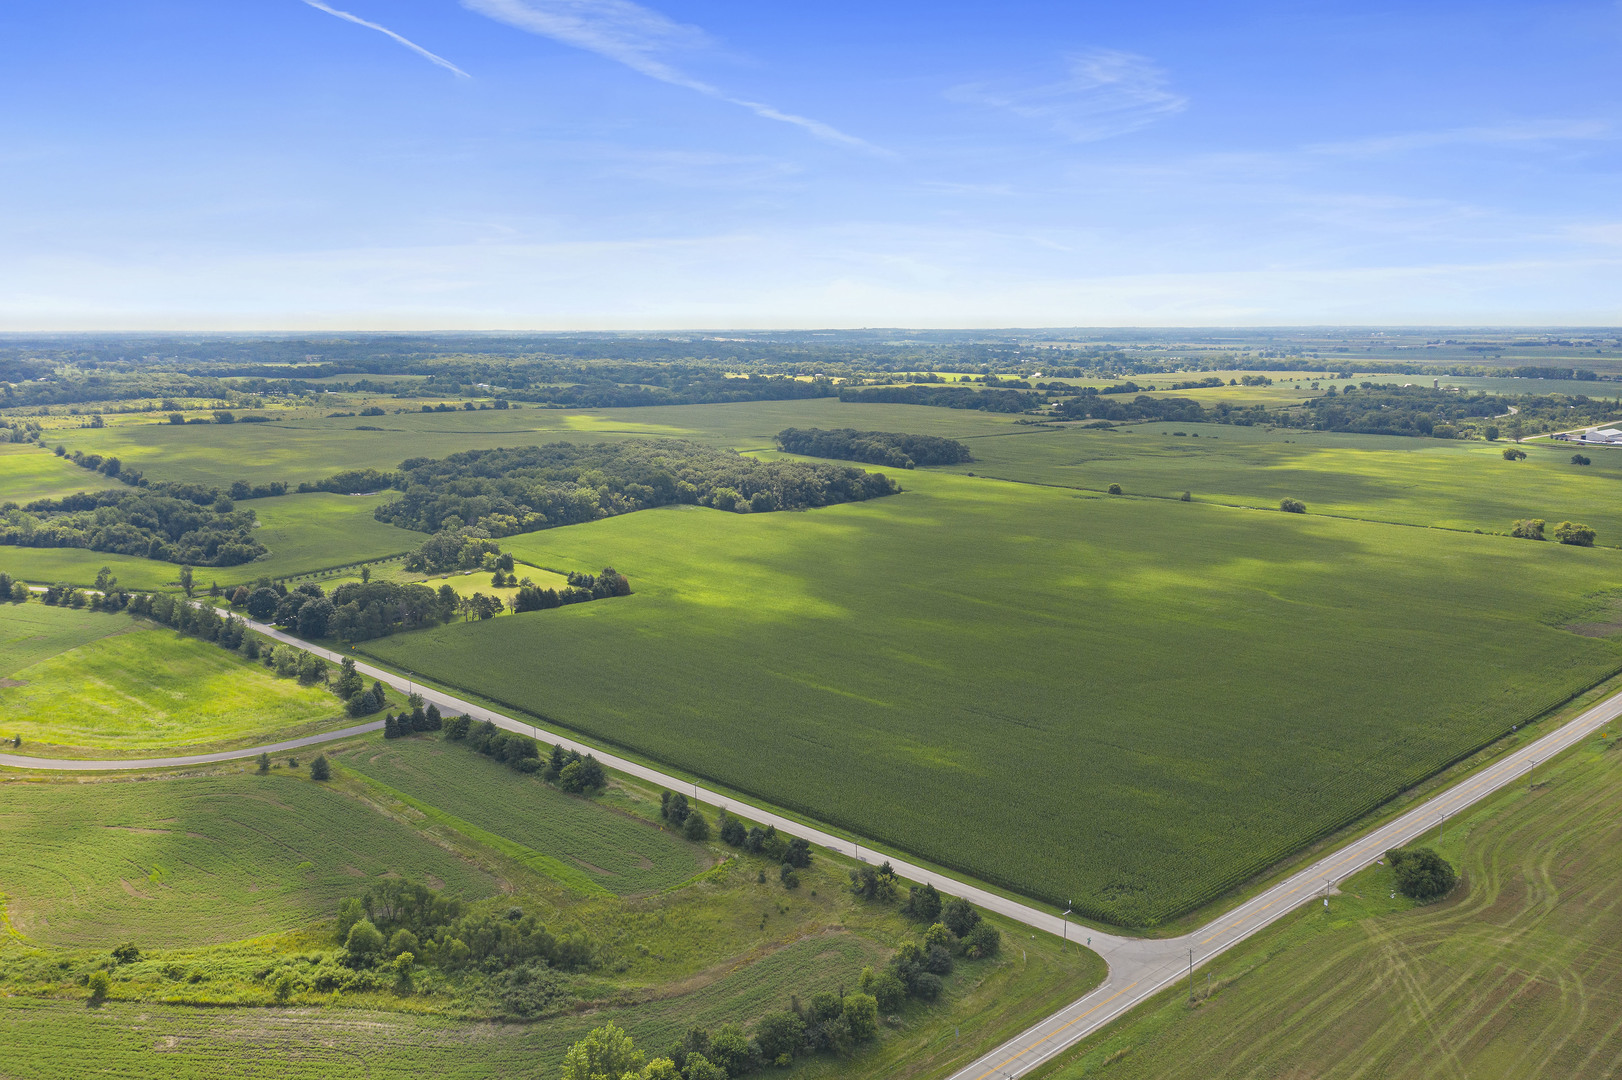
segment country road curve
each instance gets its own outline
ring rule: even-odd
[[[934,884],[938,889],[1035,929],[1054,934],[1064,933],[1099,954],[1109,966],[1106,981],[1089,993],[950,1075],[949,1080],[1013,1080],[1030,1072],[1230,948],[1304,904],[1327,896],[1334,883],[1369,865],[1389,849],[1410,843],[1468,806],[1526,777],[1535,766],[1584,740],[1622,714],[1622,693],[1615,694],[1555,729],[1295,873],[1196,930],[1176,938],[1149,939],[1110,934],[1066,921],[1058,915],[893,857],[888,859],[898,875],[913,882]],[[820,830],[559,734],[419,684],[400,675],[357,661],[356,670],[401,692],[421,694],[448,715],[464,713],[506,729],[595,756],[607,767],[692,796],[713,806],[725,806],[754,821],[803,837],[829,850],[867,860],[875,854],[857,841]],[[0,766],[57,770],[115,770],[210,763],[278,752],[377,730],[382,724],[375,722],[283,743],[194,757],[107,761],[76,761],[0,755]],[[245,620],[256,632],[338,662],[346,655],[310,644],[262,623]]]

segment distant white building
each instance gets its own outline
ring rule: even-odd
[[[1622,430],[1611,428],[1602,428],[1584,432],[1580,437],[1582,442],[1589,443],[1615,445],[1622,445]]]

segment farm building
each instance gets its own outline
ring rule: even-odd
[[[1584,432],[1579,439],[1586,443],[1617,445],[1622,445],[1622,431],[1614,428],[1602,428]]]

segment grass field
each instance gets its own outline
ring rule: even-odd
[[[443,881],[451,891],[472,896],[492,893],[493,879],[458,856],[341,793],[288,774],[284,759],[269,776],[149,777],[140,781],[62,782],[14,780],[0,784],[0,829],[6,852],[0,879],[10,925],[32,941],[47,945],[101,947],[132,939],[145,948],[192,946],[294,929],[332,916],[340,899],[363,891],[368,880],[389,872]]]
[[[126,633],[137,629],[139,625],[128,619],[78,610],[52,607],[36,603],[0,605],[0,675],[7,675],[60,654],[74,650],[112,634]]]
[[[121,484],[102,475],[76,466],[57,457],[48,450],[28,444],[0,443],[0,503],[15,502],[24,505],[39,499],[59,498],[81,491],[96,491],[111,488],[123,488]]]
[[[1622,870],[1622,826],[1613,810],[1622,796],[1622,754],[1593,742],[1544,771],[1535,792],[1520,787],[1450,823],[1439,850],[1459,867],[1464,881],[1454,896],[1436,906],[1415,908],[1400,898],[1392,901],[1389,871],[1377,868],[1345,882],[1327,912],[1317,905],[1212,964],[1212,996],[1205,998],[1206,974],[1195,977],[1200,1004],[1190,1009],[1184,987],[1098,1037],[1043,1076],[1055,1080],[1101,1075],[1120,1080],[1312,1076],[1326,1079],[1376,1076],[1397,1080],[1449,1076],[1482,1080],[1598,1078],[1622,1074],[1622,1030],[1615,1004],[1622,989],[1622,956],[1614,945],[1622,929],[1622,909],[1615,903],[1615,883]]]
[[[0,614],[0,675],[23,685],[0,686],[0,712],[7,735],[20,734],[34,753],[69,747],[100,754],[149,756],[158,750],[212,748],[277,741],[349,724],[340,701],[326,690],[282,678],[218,646],[120,615],[29,604]],[[18,624],[36,632],[27,637],[9,637]]]
[[[228,486],[232,480],[314,482],[342,470],[369,467],[391,469],[411,457],[441,457],[468,449],[523,446],[565,439],[576,441],[644,436],[692,438],[738,448],[769,448],[776,433],[788,426],[852,427],[942,435],[1003,431],[1014,427],[1015,417],[911,406],[844,404],[832,398],[803,401],[589,410],[492,410],[483,412],[411,413],[364,419],[380,431],[356,431],[357,418],[307,418],[275,424],[273,438],[258,429],[269,425],[176,425],[145,423],[61,432],[60,439],[71,450],[118,455],[153,478]]]
[[[613,564],[638,583],[632,598],[382,639],[365,647],[390,662],[531,710],[581,731],[989,879],[1117,923],[1150,923],[1195,906],[1317,836],[1363,813],[1421,776],[1622,665],[1622,647],[1549,626],[1583,606],[1587,595],[1622,585],[1622,557],[1611,551],[1174,502],[1117,499],[919,471],[899,497],[799,514],[728,515],[698,508],[670,508],[510,539],[516,557],[545,565]]]
[[[568,795],[458,745],[437,740],[405,739],[386,744],[360,743],[337,758],[349,768],[419,802],[458,819],[468,821],[518,845],[565,862],[579,876],[617,895],[636,895],[674,886],[703,869],[702,849],[643,820],[610,810],[591,800]]]
[[[1622,451],[1593,450],[1589,467],[1569,463],[1577,448],[1547,443],[1526,443],[1527,461],[1511,462],[1502,459],[1502,444],[1221,426],[1155,423],[1102,431],[1073,428],[967,440],[977,460],[949,471],[1100,491],[1117,482],[1128,493],[1174,498],[1189,490],[1195,499],[1275,509],[1284,496],[1303,499],[1310,512],[1457,529],[1508,532],[1514,520],[1529,517],[1583,521],[1598,530],[1598,544],[1622,547],[1622,503],[1610,496],[1622,481]]]

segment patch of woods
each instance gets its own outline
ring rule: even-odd
[[[787,428],[775,436],[779,447],[787,452],[801,455],[855,461],[909,470],[918,465],[947,465],[972,461],[969,448],[960,441],[942,437],[878,431],[859,431],[852,429]]]
[[[1564,520],[1556,525],[1553,532],[1554,539],[1560,543],[1575,546],[1592,547],[1597,535],[1594,529],[1585,525]],[[1545,533],[1547,524],[1545,519],[1519,519],[1512,524],[1510,535],[1516,538],[1543,541],[1549,538]]]
[[[898,486],[886,477],[854,468],[802,462],[767,462],[683,440],[632,440],[599,444],[556,443],[524,448],[468,451],[442,459],[409,459],[387,478],[403,495],[373,511],[379,521],[430,534],[474,525],[493,538],[594,520],[658,506],[678,504],[700,505],[738,513],[800,509],[868,499],[896,493]]]
[[[0,509],[0,543],[26,547],[77,548],[199,566],[231,566],[249,562],[268,553],[253,534],[257,521],[251,509],[238,510],[230,499],[211,489],[190,485],[163,485],[131,491],[111,490],[36,501],[21,509],[13,502]]]
[[[446,722],[444,736],[447,740],[461,742],[474,751],[503,763],[515,771],[527,774],[538,774],[541,779],[567,793],[588,795],[600,792],[607,784],[606,773],[594,756],[555,745],[543,757],[540,744],[530,737],[503,729],[490,720],[474,723],[470,715],[464,714]]]
[[[1081,389],[1080,396],[1058,403],[1053,410],[1055,417],[1064,420],[1088,420],[1110,422],[1155,421],[1228,424],[1238,426],[1251,426],[1259,423],[1280,422],[1281,416],[1260,406],[1242,406],[1223,401],[1207,407],[1189,398],[1137,396],[1127,401],[1124,392],[1112,386],[1100,389],[1090,388]],[[1136,384],[1124,384],[1136,391]]]
[[[253,618],[295,631],[302,637],[316,639],[331,637],[352,643],[449,622],[453,619],[484,620],[501,613],[507,606],[499,595],[476,592],[464,597],[447,583],[436,589],[422,584],[364,580],[342,584],[327,595],[319,584],[305,582],[290,590],[284,585],[263,579],[251,586],[240,586],[229,594],[230,603]],[[565,589],[541,588],[514,573],[511,555],[484,550],[482,557],[493,567],[492,587],[520,586],[512,605],[515,612],[543,610],[581,602],[630,595],[630,581],[609,566],[599,574],[570,573]],[[461,552],[495,546],[487,540],[466,544],[463,537],[451,536]]]
[[[1501,418],[1516,432],[1528,424],[1539,430],[1548,427],[1571,427],[1600,422],[1622,414],[1622,399],[1608,401],[1579,394],[1515,395],[1449,391],[1437,388],[1366,382],[1338,393],[1333,389],[1299,407],[1305,418],[1299,425],[1320,430],[1449,438],[1460,436],[1467,421],[1482,429],[1489,439],[1498,437],[1498,426],[1485,424],[1486,419]]]

